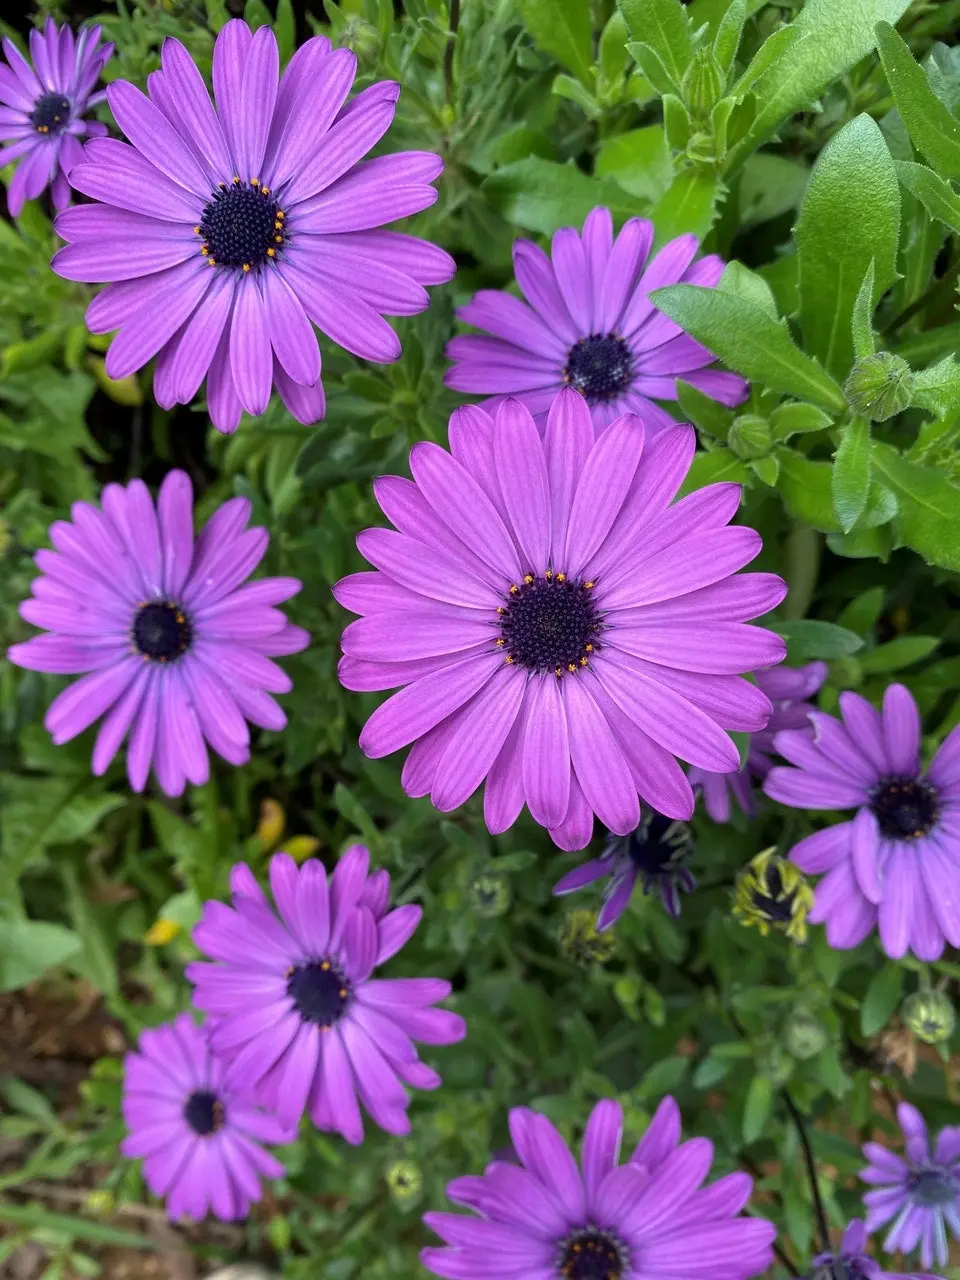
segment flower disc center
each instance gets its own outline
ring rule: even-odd
[[[565,574],[548,571],[540,578],[528,573],[521,584],[511,586],[506,605],[500,608],[500,637],[496,644],[507,652],[507,661],[537,671],[553,671],[558,677],[584,666],[597,647],[596,637],[602,627],[592,596],[593,583],[567,579]]]
[[[938,798],[936,789],[923,781],[903,776],[890,776],[881,779],[869,794],[869,805],[877,819],[881,835],[888,839],[899,840],[910,840],[924,836],[933,828],[938,815]]]
[[[203,239],[202,253],[212,265],[239,268],[247,271],[260,269],[271,258],[275,257],[283,241],[284,215],[271,193],[254,178],[248,184],[236,178],[231,185],[222,184],[205,207],[197,232]]]
[[[625,837],[626,851],[638,870],[649,876],[656,876],[672,870],[692,851],[692,837],[689,826],[684,822],[670,818],[656,812],[651,812],[631,835]]]
[[[214,1093],[203,1090],[193,1092],[188,1098],[184,1108],[184,1118],[192,1130],[200,1136],[208,1136],[222,1128],[225,1120],[223,1104]]]
[[[956,1200],[958,1193],[958,1186],[948,1171],[937,1168],[928,1168],[914,1171],[909,1176],[909,1189],[911,1197],[916,1204],[931,1208],[951,1204]]]
[[[570,348],[563,372],[564,381],[579,390],[590,404],[613,399],[629,386],[633,373],[633,359],[627,343],[612,333],[604,334],[591,334],[581,339]]]
[[[294,968],[288,973],[287,993],[293,1001],[296,1010],[304,1021],[327,1029],[338,1021],[345,1010],[349,995],[349,989],[343,975],[328,960],[311,962]]]
[[[766,869],[765,881],[751,892],[753,906],[769,921],[780,923],[789,922],[792,915],[795,892],[785,893],[780,871],[776,864],[771,862]]]
[[[46,135],[60,135],[67,127],[70,121],[70,101],[61,93],[47,93],[37,99],[29,118],[36,132]]]
[[[189,648],[192,636],[192,628],[186,614],[177,603],[166,601],[155,601],[142,604],[134,618],[132,636],[135,649],[148,660],[163,663],[179,658]]]
[[[586,1229],[577,1232],[565,1242],[558,1266],[558,1276],[566,1280],[619,1280],[625,1273],[625,1262],[623,1246],[612,1234],[594,1229]]]

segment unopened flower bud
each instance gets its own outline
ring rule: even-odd
[[[907,408],[911,402],[914,388],[914,374],[904,359],[890,352],[882,351],[857,360],[847,380],[844,388],[848,403],[853,412],[874,421],[883,422]]]
[[[726,77],[713,52],[709,47],[705,46],[698,50],[684,75],[681,87],[685,104],[696,114],[704,115],[709,112],[723,94],[726,84]]]
[[[950,1039],[955,1028],[956,1019],[953,1005],[946,993],[936,990],[918,991],[906,999],[901,1010],[901,1015],[905,1024],[918,1038],[930,1044],[943,1043]]]
[[[473,881],[470,888],[470,899],[473,910],[477,915],[487,918],[495,918],[505,914],[510,902],[510,886],[503,877],[496,875],[482,875]]]
[[[111,1214],[114,1207],[114,1198],[110,1191],[102,1189],[94,1189],[89,1192],[86,1198],[85,1207],[88,1213],[96,1217],[105,1217]]]
[[[804,1010],[797,1010],[791,1016],[784,1029],[784,1040],[787,1051],[797,1060],[807,1060],[814,1057],[826,1047],[829,1038],[826,1028],[811,1014]]]
[[[348,17],[340,31],[338,41],[339,45],[353,51],[361,64],[374,62],[380,51],[380,37],[376,27],[360,17],[352,16]]]
[[[770,450],[771,438],[769,426],[766,420],[756,415],[745,414],[738,417],[731,427],[728,438],[729,447],[741,458],[755,458],[763,456]]]
[[[418,1165],[408,1160],[400,1160],[393,1163],[386,1172],[386,1181],[391,1195],[398,1204],[407,1204],[415,1200],[420,1195],[422,1188],[422,1174]]]
[[[579,964],[588,965],[595,963],[603,964],[611,958],[616,951],[617,943],[613,930],[601,934],[597,934],[595,912],[588,908],[577,908],[568,912],[562,924],[559,938],[561,950],[570,959]]]

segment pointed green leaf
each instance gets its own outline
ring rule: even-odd
[[[566,0],[517,0],[517,6],[526,29],[540,48],[554,57],[585,85],[593,84],[593,36],[589,4],[570,3]]]
[[[875,470],[896,496],[898,507],[896,526],[901,542],[910,547],[930,563],[955,571],[960,571],[960,521],[956,518],[960,507],[960,489],[949,481],[942,473],[907,461],[890,445],[874,440],[872,448],[872,463]]]
[[[746,18],[746,10],[744,0],[731,0],[729,7],[720,22],[714,42],[713,50],[718,63],[725,72],[729,72],[733,65],[740,42]]]
[[[823,430],[832,424],[832,418],[814,405],[799,403],[788,403],[778,406],[772,413],[770,419],[771,434],[774,441],[783,441],[796,434],[804,434]]]
[[[854,358],[860,359],[875,353],[876,346],[872,320],[874,310],[875,264],[872,258],[854,303],[851,327]]]
[[[834,510],[841,527],[845,533],[851,530],[866,507],[870,484],[870,425],[864,418],[854,418],[844,430],[839,449],[836,454],[832,479],[832,491]]]
[[[864,1036],[872,1036],[885,1027],[899,1004],[902,990],[904,972],[901,966],[894,962],[888,962],[876,972],[867,989],[861,1008],[861,1031]]]
[[[773,1087],[771,1081],[765,1076],[755,1075],[748,1089],[744,1106],[742,1129],[744,1142],[748,1144],[758,1139],[763,1132],[772,1110],[773,1102]]]
[[[724,189],[715,172],[687,168],[676,175],[667,189],[649,212],[656,229],[654,249],[682,234],[692,233],[702,240],[713,225],[717,203]]]
[[[831,660],[852,655],[863,647],[863,640],[853,632],[831,623],[812,619],[793,620],[777,623],[775,629],[788,644],[788,661],[797,664],[813,660]]]
[[[642,40],[653,48],[677,86],[693,56],[693,43],[689,20],[680,0],[618,0],[618,6],[634,39]],[[589,14],[589,6],[566,0],[557,0],[574,8],[579,7]]]
[[[895,166],[899,180],[924,206],[929,214],[955,231],[960,232],[960,199],[947,182],[925,165],[900,161]]]
[[[915,60],[907,44],[888,22],[879,22],[876,31],[877,45],[885,73],[903,122],[916,148],[948,178],[960,179],[960,124],[947,107],[934,93],[926,74]]]

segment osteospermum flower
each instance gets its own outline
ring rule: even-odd
[[[677,917],[680,913],[680,888],[690,893],[696,888],[696,880],[686,864],[692,852],[693,844],[690,829],[686,823],[648,811],[635,832],[625,836],[610,835],[600,858],[588,862],[568,873],[553,888],[554,895],[563,895],[577,890],[605,877],[610,877],[604,893],[604,901],[596,923],[597,932],[602,932],[611,927],[625,911],[639,878],[645,893],[658,892],[670,916]]]
[[[206,1036],[188,1014],[180,1014],[172,1023],[141,1033],[139,1051],[128,1054],[124,1062],[123,1114],[129,1133],[119,1147],[125,1156],[144,1159],[143,1172],[148,1186],[155,1195],[165,1198],[169,1218],[204,1219],[209,1209],[220,1220],[245,1218],[251,1203],[261,1200],[261,1177],[282,1178],[285,1168],[258,1144],[283,1143],[291,1139],[276,1119],[259,1111],[226,1082],[222,1062],[212,1053]]]
[[[709,769],[736,769],[740,755],[724,729],[762,729],[772,709],[765,694],[738,674],[783,659],[785,648],[778,635],[744,624],[778,604],[787,588],[772,574],[733,575],[759,553],[760,537],[747,527],[726,527],[739,506],[739,485],[711,485],[671,504],[692,460],[696,440],[690,427],[675,426],[647,444],[641,418],[626,415],[595,441],[588,408],[580,394],[565,389],[552,405],[544,441],[525,406],[508,400],[492,419],[476,406],[458,409],[450,420],[450,454],[431,442],[416,445],[409,456],[414,481],[384,476],[375,482],[376,499],[398,530],[370,529],[360,534],[357,547],[378,572],[351,575],[333,589],[341,605],[364,616],[345,628],[339,675],[347,689],[376,690],[406,686],[374,712],[359,738],[366,755],[380,757],[414,743],[403,770],[404,789],[448,811],[465,802],[485,778],[485,816],[491,832],[505,831],[525,805],[562,848],[580,849],[591,839],[594,812],[614,834],[629,835],[641,822],[638,795],[667,817],[690,818],[694,796],[676,756]]]
[[[490,396],[485,406],[492,412],[507,394],[524,402],[542,425],[555,393],[566,384],[580,391],[589,403],[597,432],[628,411],[641,414],[650,434],[672,425],[675,419],[654,401],[676,401],[678,377],[723,403],[735,406],[746,397],[746,383],[738,375],[709,367],[715,357],[655,307],[647,295],[656,288],[680,282],[712,287],[720,280],[725,264],[715,254],[694,262],[700,242],[691,234],[671,240],[648,262],[654,235],[652,222],[630,217],[614,241],[610,211],[598,206],[587,216],[581,236],[572,226],[554,233],[550,257],[529,240],[514,243],[514,274],[527,303],[506,292],[483,290],[457,312],[458,318],[491,336],[459,335],[450,341],[445,354],[455,362],[444,378],[447,385],[458,391]]]
[[[56,551],[40,550],[34,558],[42,574],[32,584],[33,595],[19,607],[22,618],[49,633],[9,647],[8,660],[28,669],[59,674],[89,673],[56,696],[43,722],[59,746],[104,716],[91,759],[94,774],[103,775],[129,732],[127,771],[132,788],[142,791],[152,765],[159,784],[168,795],[180,795],[187,781],[199,785],[209,780],[208,744],[232,765],[249,760],[249,722],[271,730],[283,729],[287,717],[269,694],[289,692],[292,682],[270,658],[297,652],[310,642],[306,631],[289,624],[276,606],[300,591],[300,581],[285,576],[244,583],[267,551],[268,534],[261,528],[245,529],[252,508],[246,498],[234,498],[219,507],[195,540],[191,481],[183,471],[171,471],[163,482],[156,506],[142,480],[105,486],[101,510],[81,501],[72,506],[72,522],[56,521],[49,530]]]
[[[315,326],[353,354],[380,362],[397,359],[401,344],[381,314],[415,315],[429,304],[423,285],[447,281],[456,269],[450,256],[426,242],[378,228],[433,204],[442,161],[430,152],[403,152],[359,163],[391,125],[400,86],[389,81],[375,84],[346,104],[356,71],[356,55],[317,36],[299,48],[280,79],[277,41],[268,25],[253,33],[241,20],[232,20],[218,33],[213,54],[214,110],[200,73],[183,45],[169,37],[163,45],[161,69],[148,76],[149,97],[124,80],[107,89],[109,104],[129,143],[104,139],[91,142],[70,178],[75,187],[98,202],[71,210],[57,219],[57,231],[69,244],[52,260],[55,271],[71,280],[111,283],[88,308],[87,325],[97,334],[119,329],[105,360],[111,378],[127,377],[157,355],[153,392],[163,408],[192,401],[205,377],[211,420],[224,433],[236,429],[242,410],[262,414],[274,384],[292,415],[302,423],[314,422],[325,413]]]
[[[318,1129],[339,1131],[350,1144],[363,1142],[363,1126],[357,1096],[376,1123],[391,1134],[406,1134],[410,1129],[406,1084],[423,1089],[437,1088],[441,1077],[418,1059],[413,1040],[442,1045],[464,1038],[466,1025],[456,1013],[431,1007],[450,994],[450,982],[429,978],[374,979],[374,969],[399,951],[414,933],[423,910],[409,904],[388,912],[390,877],[381,869],[368,878],[369,854],[364,846],[353,846],[343,854],[328,884],[324,864],[312,858],[299,867],[283,852],[270,859],[269,874],[277,915],[246,865],[236,865],[231,873],[232,907],[210,900],[193,932],[194,943],[216,963],[191,962],[186,975],[195,985],[194,1003],[211,1016],[211,1045],[231,1061],[228,1078],[252,1089],[257,1102],[276,1113],[284,1127],[294,1127],[307,1109]]]
[[[867,1234],[863,1220],[852,1220],[845,1228],[839,1249],[834,1252],[820,1253],[813,1258],[813,1269],[810,1274],[810,1280],[938,1280],[932,1276],[885,1272],[877,1261],[865,1253],[867,1241]]]
[[[92,91],[115,46],[110,42],[100,45],[101,27],[83,28],[76,38],[68,25],[58,28],[52,18],[48,18],[43,33],[36,29],[30,31],[31,66],[9,38],[1,41],[7,63],[0,62],[0,139],[0,166],[19,161],[8,189],[7,202],[10,215],[18,217],[26,200],[37,198],[49,185],[55,208],[64,209],[70,202],[71,185],[68,175],[83,153],[79,138],[104,136],[107,127],[98,121],[84,119],[84,113],[106,96]]]
[[[713,1160],[713,1145],[702,1137],[679,1143],[680,1115],[674,1099],[664,1099],[628,1163],[619,1165],[622,1117],[620,1104],[606,1099],[595,1105],[586,1127],[579,1166],[556,1128],[546,1117],[522,1107],[509,1112],[510,1135],[521,1166],[494,1160],[481,1176],[458,1177],[446,1187],[449,1198],[480,1216],[430,1211],[423,1219],[448,1247],[423,1249],[419,1257],[429,1272],[456,1280],[482,1280],[494,1274],[522,1275],[528,1280],[631,1280],[638,1276],[683,1276],[690,1280],[739,1280],[759,1274],[771,1264],[775,1227],[765,1219],[738,1217],[753,1190],[750,1177],[734,1172],[701,1190]]]
[[[807,935],[807,923],[813,902],[813,892],[796,865],[778,856],[772,848],[755,856],[739,873],[735,882],[733,913],[744,925],[757,927],[763,937],[772,929],[784,933],[798,943],[804,943]]]
[[[773,767],[763,786],[771,798],[793,807],[815,810],[857,808],[855,819],[818,832],[800,841],[791,851],[793,862],[809,873],[827,873],[817,886],[811,922],[825,922],[829,945],[842,949],[857,946],[877,925],[885,953],[897,959],[911,948],[920,960],[936,960],[947,942],[960,947],[960,727],[949,733],[927,770],[921,768],[919,749],[921,724],[915,701],[905,686],[894,684],[885,691],[882,715],[860,696],[849,691],[839,695],[842,720],[812,711],[813,741],[805,732],[787,731],[776,734],[775,749],[796,768]]]
[[[928,1268],[935,1262],[942,1267],[948,1264],[948,1232],[960,1241],[960,1126],[949,1126],[941,1129],[931,1153],[927,1126],[919,1111],[909,1103],[899,1103],[897,1116],[905,1141],[905,1160],[875,1142],[864,1144],[863,1151],[869,1163],[860,1173],[860,1179],[875,1188],[864,1195],[867,1211],[866,1230],[870,1232],[893,1220],[883,1244],[884,1251],[911,1253],[919,1248],[923,1267]]]
[[[714,822],[728,822],[731,814],[731,796],[746,815],[753,816],[756,810],[753,783],[756,779],[762,781],[773,766],[775,753],[774,739],[777,732],[788,729],[805,730],[812,738],[812,730],[808,728],[808,714],[812,708],[806,700],[819,690],[829,673],[824,662],[813,662],[801,668],[780,667],[767,671],[757,671],[754,675],[757,685],[771,700],[773,713],[764,729],[750,735],[749,749],[745,765],[735,773],[722,774],[691,767],[688,775],[692,785],[701,792],[707,813]]]

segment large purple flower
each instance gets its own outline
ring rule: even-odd
[[[444,1045],[462,1039],[467,1029],[458,1014],[431,1007],[450,994],[450,982],[429,978],[373,979],[373,970],[403,948],[418,926],[423,909],[409,904],[388,912],[390,875],[381,869],[368,878],[369,853],[362,845],[345,851],[328,883],[323,863],[311,858],[299,868],[286,853],[270,859],[270,882],[279,918],[244,863],[232,868],[232,907],[210,901],[192,935],[198,947],[217,963],[192,962],[185,972],[196,988],[193,1002],[210,1014],[211,1043],[230,1063],[228,1078],[251,1089],[257,1102],[276,1113],[284,1126],[295,1126],[307,1108],[318,1129],[339,1131],[350,1144],[362,1143],[363,1127],[357,1095],[378,1126],[395,1135],[410,1132],[406,1084],[427,1090],[439,1086],[440,1075],[419,1060],[413,1041]]]
[[[549,1119],[523,1107],[509,1114],[510,1136],[521,1165],[494,1160],[481,1176],[460,1176],[447,1186],[448,1197],[480,1216],[431,1212],[423,1220],[449,1247],[423,1249],[420,1258],[427,1270],[453,1280],[484,1280],[495,1275],[523,1276],[524,1280],[635,1280],[642,1276],[682,1276],[688,1280],[740,1280],[763,1273],[771,1263],[775,1226],[765,1219],[738,1217],[752,1191],[752,1180],[742,1172],[730,1174],[701,1189],[713,1161],[713,1144],[701,1137],[680,1144],[680,1114],[674,1099],[665,1097],[628,1164],[618,1164],[623,1115],[619,1103],[604,1099],[594,1107],[585,1131],[580,1166]]]
[[[691,427],[675,426],[647,444],[641,419],[630,414],[614,423],[596,440],[584,397],[569,388],[555,397],[543,441],[527,408],[511,399],[498,408],[495,421],[478,407],[461,407],[450,420],[451,455],[433,443],[418,443],[409,455],[414,481],[386,476],[374,482],[377,500],[398,531],[371,528],[358,536],[359,550],[379,571],[349,576],[333,590],[341,605],[364,617],[345,628],[339,674],[345,686],[358,691],[404,687],[372,714],[360,737],[362,749],[377,758],[414,743],[403,770],[404,789],[447,812],[465,802],[486,778],[485,815],[491,832],[505,831],[525,805],[562,848],[582,849],[591,837],[594,812],[615,835],[632,833],[641,822],[638,795],[669,818],[692,815],[693,792],[675,756],[710,769],[735,769],[740,756],[724,729],[758,731],[772,712],[768,697],[738,674],[783,659],[784,643],[768,631],[744,624],[778,604],[787,588],[772,574],[732,575],[755,557],[762,543],[754,530],[728,526],[740,503],[739,485],[713,484],[670,505],[691,463],[696,440]]]
[[[0,143],[0,167],[19,160],[7,194],[9,213],[17,218],[26,200],[36,198],[50,185],[54,207],[64,209],[70,202],[71,185],[68,175],[83,153],[78,137],[105,135],[107,126],[84,118],[84,113],[106,95],[91,92],[114,49],[112,41],[100,46],[101,26],[82,29],[76,38],[68,25],[59,28],[49,17],[43,32],[33,29],[30,34],[31,66],[9,38],[1,42],[7,63],[0,62]]]
[[[711,772],[694,767],[689,770],[690,783],[701,791],[707,813],[713,821],[723,823],[729,821],[731,814],[731,796],[746,815],[753,816],[756,810],[753,784],[754,780],[762,781],[773,766],[775,753],[774,738],[779,731],[789,729],[805,730],[811,738],[813,733],[808,727],[808,717],[811,707],[806,700],[818,691],[826,679],[829,670],[824,662],[813,662],[801,668],[779,667],[773,670],[760,670],[753,674],[757,685],[773,703],[773,713],[765,728],[751,735],[746,763],[738,772],[724,774]]]
[[[319,350],[313,325],[357,356],[381,362],[396,360],[401,344],[381,314],[415,315],[429,304],[423,286],[451,279],[455,263],[441,250],[416,238],[376,229],[433,204],[442,161],[430,152],[404,152],[358,163],[386,132],[393,119],[400,86],[378,82],[346,104],[356,71],[356,55],[316,36],[299,49],[280,79],[277,40],[266,25],[252,34],[245,22],[232,20],[218,33],[213,56],[215,111],[197,67],[178,40],[164,41],[161,69],[148,76],[149,97],[127,81],[115,82],[106,93],[115,118],[132,145],[107,138],[90,143],[70,179],[75,187],[100,203],[72,209],[57,220],[57,230],[70,244],[53,258],[54,270],[72,280],[110,283],[86,312],[88,325],[97,334],[119,329],[106,358],[107,373],[118,379],[158,357],[153,390],[162,407],[191,402],[206,376],[209,414],[220,431],[234,431],[242,411],[263,414],[274,384],[293,417],[310,424],[325,413]]]
[[[139,1051],[126,1055],[124,1066],[123,1114],[129,1133],[119,1147],[125,1156],[144,1159],[143,1174],[152,1193],[165,1199],[169,1218],[203,1219],[210,1209],[221,1221],[245,1218],[251,1203],[261,1200],[261,1177],[283,1178],[285,1168],[258,1143],[286,1143],[293,1137],[273,1118],[255,1108],[225,1081],[223,1064],[211,1050],[206,1035],[187,1014],[180,1014],[172,1023],[141,1033]]]
[[[960,1242],[960,1126],[948,1126],[941,1130],[931,1153],[927,1126],[919,1111],[909,1103],[901,1103],[896,1111],[905,1142],[905,1160],[875,1142],[866,1143],[862,1150],[870,1163],[860,1173],[861,1180],[876,1188],[864,1194],[864,1202],[868,1211],[866,1229],[869,1233],[893,1219],[883,1245],[884,1251],[910,1253],[920,1247],[922,1266],[946,1266],[948,1262],[948,1232]]]
[[[939,1280],[935,1276],[885,1272],[875,1259],[866,1254],[867,1234],[863,1221],[858,1219],[850,1222],[844,1231],[839,1249],[835,1252],[821,1253],[812,1258],[813,1269],[810,1273],[810,1280]]]
[[[103,774],[130,732],[127,771],[131,787],[142,791],[152,764],[159,784],[168,795],[181,795],[187,780],[199,786],[210,776],[206,742],[233,765],[249,760],[248,721],[271,730],[283,729],[287,718],[270,694],[289,692],[292,682],[270,658],[297,652],[309,643],[308,633],[288,623],[277,605],[300,591],[300,581],[287,577],[265,578],[243,585],[267,551],[268,535],[263,528],[246,529],[251,507],[247,498],[232,498],[217,510],[195,541],[191,482],[183,471],[172,471],[164,480],[156,507],[143,481],[107,485],[102,494],[102,511],[84,502],[74,503],[71,522],[56,521],[49,530],[56,551],[40,550],[34,558],[41,571],[19,613],[25,620],[50,632],[9,648],[8,660],[28,669],[59,674],[89,673],[56,696],[44,723],[58,745],[72,739],[104,715],[93,753],[93,773]]]
[[[673,425],[673,417],[653,401],[676,401],[678,377],[725,404],[736,405],[746,397],[746,382],[736,374],[709,368],[715,357],[654,307],[648,295],[657,288],[682,281],[710,288],[718,283],[725,264],[715,254],[694,262],[700,242],[691,234],[670,241],[648,262],[654,235],[652,222],[630,217],[614,241],[610,211],[598,206],[587,216],[581,236],[572,226],[556,231],[551,244],[552,259],[530,241],[518,240],[514,247],[515,275],[527,304],[507,292],[482,290],[458,314],[459,319],[493,336],[463,335],[450,340],[446,355],[455,362],[444,380],[457,391],[491,396],[485,403],[490,412],[509,394],[524,402],[542,425],[556,391],[569,384],[586,396],[598,432],[624,413],[639,413],[651,434]]]
[[[922,961],[939,959],[946,942],[960,946],[960,726],[949,734],[926,771],[921,770],[919,750],[921,725],[916,703],[906,687],[894,683],[885,692],[882,717],[863,697],[849,691],[839,695],[843,721],[816,711],[808,713],[815,736],[804,730],[784,730],[775,737],[775,749],[796,768],[773,767],[763,785],[768,796],[784,804],[803,809],[858,809],[853,820],[827,828],[801,840],[791,851],[791,859],[807,873],[827,873],[817,886],[810,922],[825,923],[829,944],[842,949],[856,946],[878,925],[883,949],[895,959],[912,949]]]

